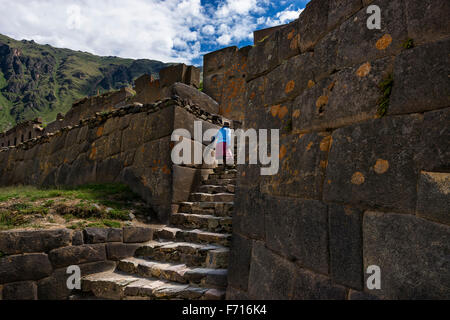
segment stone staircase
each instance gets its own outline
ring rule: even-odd
[[[229,249],[232,231],[232,218],[234,194],[237,174],[235,167],[226,167],[221,165],[205,180],[195,193],[190,194],[190,201],[181,204],[178,213],[172,214],[169,226],[160,227],[154,231],[154,240],[144,244],[136,250],[134,257],[121,260],[114,271],[91,275],[83,278],[82,283],[83,291],[102,299],[145,300],[162,299],[217,300],[225,298]]]

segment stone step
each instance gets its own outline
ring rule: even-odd
[[[234,210],[234,206],[233,202],[182,202],[180,206],[179,212],[196,214],[213,215],[223,217],[228,216],[232,216],[233,210]]]
[[[227,285],[227,269],[190,268],[184,264],[162,263],[155,261],[148,260],[137,258],[130,258],[119,261],[118,270],[143,277],[150,278],[148,277],[184,284],[191,284],[200,286],[204,288],[213,288],[224,289]]]
[[[202,288],[185,284],[180,284],[154,278],[146,278],[135,275],[130,275],[119,271],[90,275],[82,278],[82,288],[83,292],[91,292],[96,298],[112,300],[162,300],[173,299],[200,300],[225,299],[225,294],[222,290]]]
[[[152,241],[136,249],[135,257],[141,257],[162,262],[183,263],[190,267],[200,267],[220,269],[221,268],[227,268],[229,249],[223,246],[207,244],[200,244],[188,242],[160,242]]]
[[[237,175],[237,173],[213,173],[215,174],[210,174],[209,177],[211,179],[236,179]]]
[[[218,168],[214,168],[213,171],[214,174],[237,174],[237,169],[233,168],[217,167]]]
[[[190,196],[190,200],[194,202],[233,202],[234,200],[234,194],[226,193],[213,194],[203,193],[192,193]]]
[[[201,229],[213,232],[223,232],[232,233],[232,217],[218,217],[211,215],[202,215],[192,214],[178,213],[176,214],[172,214],[170,218],[170,223],[176,227],[180,227],[196,229]]]
[[[235,186],[233,185],[220,186],[212,185],[203,185],[197,190],[201,193],[215,194],[222,193],[235,193]]]
[[[232,234],[216,233],[199,230],[188,230],[170,227],[165,227],[154,231],[154,237],[158,240],[164,240],[184,242],[191,242],[203,244],[213,244],[220,245],[225,247],[229,247],[231,242]]]
[[[210,185],[223,186],[232,185],[236,185],[236,179],[216,179],[208,178],[208,179],[203,181],[203,185]]]

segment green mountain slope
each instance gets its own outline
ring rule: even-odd
[[[58,113],[66,113],[74,101],[83,97],[97,94],[127,86],[131,86],[134,80],[141,75],[147,73],[157,75],[161,69],[169,65],[158,61],[142,59],[142,60],[125,59],[114,57],[102,57],[83,52],[56,48],[46,45],[40,45],[32,41],[17,41],[0,34],[0,132],[8,129],[20,121],[41,117],[47,122],[55,120]]]

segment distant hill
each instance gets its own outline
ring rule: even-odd
[[[67,113],[74,100],[131,85],[136,78],[145,73],[158,75],[159,71],[169,65],[159,61],[143,59],[141,60],[125,59],[114,57],[102,57],[83,52],[57,48],[47,45],[40,45],[32,41],[17,41],[6,36],[0,34],[0,132],[8,129],[20,121],[41,117],[47,122],[55,120],[58,113]]]

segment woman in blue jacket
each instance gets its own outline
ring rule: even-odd
[[[231,148],[231,132],[229,123],[225,122],[223,127],[219,131],[215,137],[216,147],[216,158],[220,163],[227,164],[227,162],[231,164],[235,161],[234,160]]]

